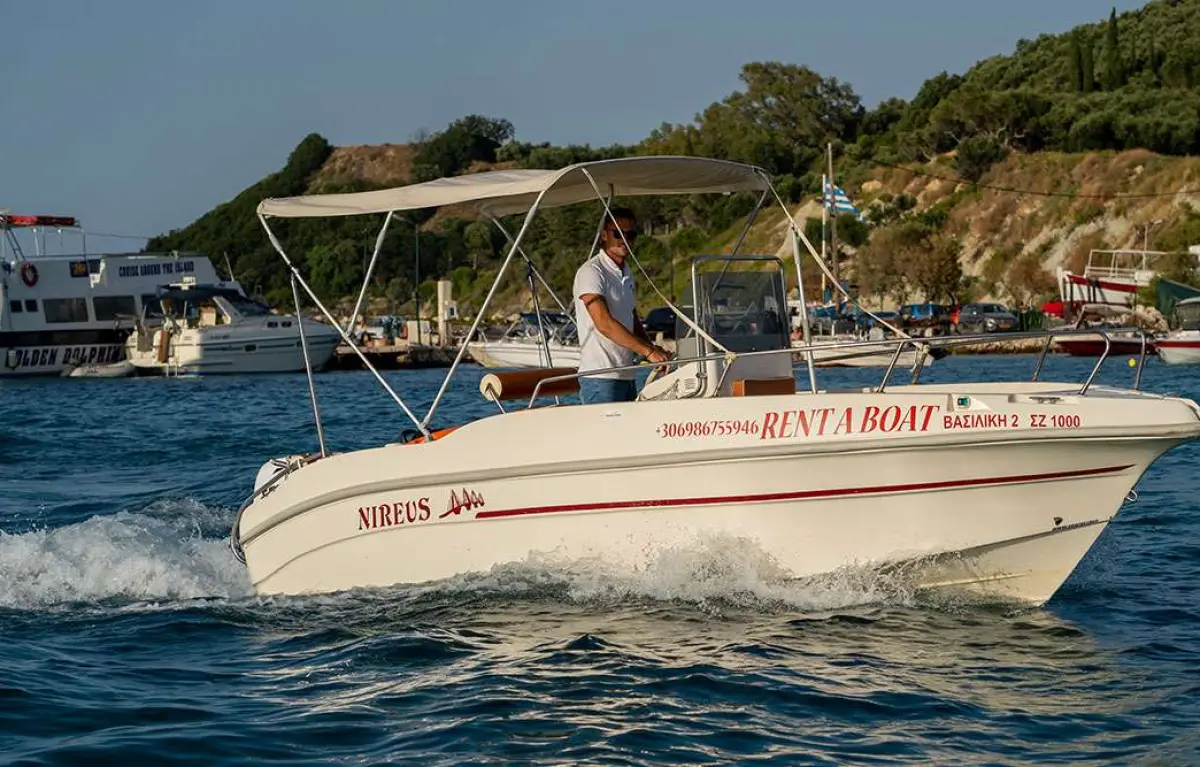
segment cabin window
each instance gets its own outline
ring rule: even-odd
[[[138,316],[134,296],[93,296],[93,310],[98,321],[118,320],[121,316],[132,318]]]
[[[87,299],[82,298],[52,299],[42,300],[46,323],[66,323],[89,322]]]
[[[15,313],[22,313],[23,309],[21,300],[10,300],[10,312]]]
[[[161,304],[159,298],[154,294],[143,294],[141,297],[141,302],[147,318],[162,318],[163,316]]]
[[[36,299],[26,299],[24,302],[25,311],[29,313],[36,313],[38,310],[38,303]]]

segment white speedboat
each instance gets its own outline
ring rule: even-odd
[[[887,367],[894,364],[897,369],[911,369],[917,365],[919,359],[922,366],[929,366],[933,361],[933,357],[928,354],[921,355],[915,350],[901,347],[897,356],[897,344],[882,343],[883,339],[869,339],[881,342],[868,344],[858,343],[867,339],[852,335],[838,335],[836,336],[815,336],[811,339],[812,353],[817,367]],[[806,348],[803,340],[792,342],[797,348]],[[797,358],[803,359],[804,355],[798,353]],[[852,343],[856,345],[846,346]]]
[[[540,327],[537,312],[523,312],[497,339],[474,341],[468,344],[468,350],[472,358],[483,367],[500,368],[578,367],[580,354],[577,332],[571,319],[566,314],[542,311]]]
[[[1180,301],[1174,306],[1172,323],[1176,327],[1165,335],[1155,339],[1154,344],[1160,358],[1165,364],[1200,364],[1200,298],[1193,298]]]
[[[305,370],[305,358],[298,319],[294,316],[274,314],[265,306],[249,298],[239,289],[223,285],[205,285],[185,281],[166,286],[157,292],[157,306],[149,306],[126,344],[126,357],[141,375],[192,375],[290,372]],[[320,368],[330,363],[340,339],[339,332],[327,324],[304,319],[304,333],[313,367]]]
[[[327,450],[314,394],[319,453],[274,459],[260,468],[252,495],[237,516],[230,539],[258,593],[309,593],[439,579],[531,558],[595,558],[638,569],[665,551],[722,538],[749,542],[782,578],[806,578],[849,567],[901,569],[915,586],[963,588],[1038,603],[1050,598],[1086,554],[1150,464],[1177,444],[1200,437],[1200,407],[1190,400],[1140,392],[1140,365],[1131,389],[1035,380],[875,387],[838,391],[820,388],[814,364],[806,361],[798,387],[785,325],[784,266],[776,257],[731,255],[696,257],[691,268],[691,313],[673,309],[688,327],[669,373],[652,375],[634,403],[580,405],[550,397],[576,391],[579,373],[568,368],[491,373],[482,379],[480,395],[508,409],[452,429],[429,429],[463,350],[424,417],[419,419],[381,376],[380,382],[421,431],[419,439],[340,453]],[[702,158],[640,157],[572,165],[559,171],[499,171],[368,193],[265,200],[258,212],[269,233],[271,218],[379,213],[468,204],[487,216],[526,214],[525,222],[496,278],[499,285],[537,209],[611,197],[722,192],[772,192],[768,174],[756,167]],[[980,336],[887,340],[891,344],[940,346],[980,340]],[[801,280],[801,245],[818,256],[793,220],[793,267]],[[273,236],[272,241],[299,283],[301,275]]]

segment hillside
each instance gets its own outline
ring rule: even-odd
[[[186,227],[150,241],[147,249],[192,249],[229,257],[237,278],[275,303],[289,299],[286,276],[255,218],[253,209],[263,197],[379,188],[497,167],[556,168],[571,162],[636,154],[692,154],[755,163],[767,169],[814,239],[820,235],[818,194],[826,145],[834,149],[838,182],[865,211],[867,226],[843,216],[838,243],[846,275],[876,302],[994,297],[1019,304],[1053,296],[1052,270],[1060,264],[1077,265],[1090,249],[1141,245],[1176,251],[1200,241],[1200,166],[1200,78],[1200,0],[1157,0],[1136,11],[1015,45],[1013,54],[982,60],[962,75],[936,74],[910,100],[890,99],[867,111],[851,86],[803,67],[773,61],[746,64],[741,73],[743,87],[682,125],[664,124],[636,146],[538,146],[516,140],[514,126],[502,119],[469,115],[414,144],[335,147],[313,133],[293,151],[285,167]],[[505,240],[495,228],[453,209],[401,217],[386,239],[371,291],[377,311],[411,312],[414,292],[431,299],[434,277],[449,277],[464,310],[477,304],[498,266]],[[639,243],[639,254],[664,291],[678,291],[688,256],[731,244],[752,201],[737,195],[728,198],[631,201],[650,236]],[[350,296],[357,290],[381,217],[281,222],[281,237],[322,296]],[[528,252],[563,294],[595,231],[596,205],[544,213],[530,231]],[[746,250],[774,253],[783,243],[783,216],[768,210],[751,231]],[[526,297],[517,275],[502,296],[504,309],[517,308]],[[1172,276],[1188,280],[1194,276],[1179,263]]]

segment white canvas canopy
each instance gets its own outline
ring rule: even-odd
[[[379,191],[266,199],[257,207],[260,217],[300,218],[346,216],[422,209],[468,204],[493,217],[526,213],[544,192],[539,208],[553,207],[597,200],[596,188],[612,197],[702,194],[768,190],[771,182],[763,169],[745,164],[705,158],[674,156],[641,156],[575,164],[559,170],[502,170],[447,178]]]

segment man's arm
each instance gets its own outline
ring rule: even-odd
[[[635,330],[641,330],[641,337],[624,326],[613,317],[603,296],[595,293],[581,295],[580,298],[588,312],[597,331],[615,343],[628,350],[647,358],[651,357],[657,347],[644,338],[645,332],[635,314]]]

